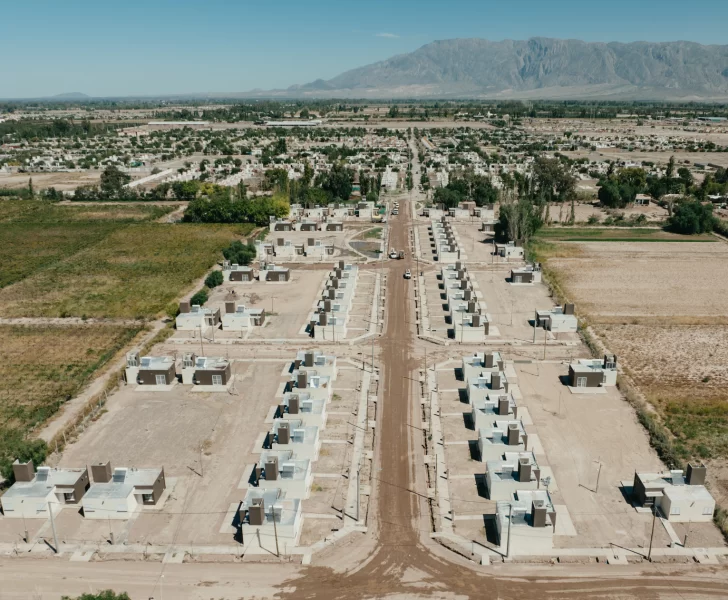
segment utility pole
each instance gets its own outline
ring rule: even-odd
[[[273,505],[272,508],[272,514],[274,527],[274,531],[276,548],[276,556],[280,558],[279,550],[279,546],[277,532],[277,521],[276,516],[275,505]]]
[[[544,348],[543,359],[546,360],[546,352],[547,334],[548,331],[545,327],[544,329]]]
[[[651,562],[651,555],[653,543],[654,534],[656,518],[657,510],[657,506],[653,504],[653,516],[651,534],[648,554],[647,559]]]
[[[200,330],[200,336],[201,352],[201,356],[204,356],[203,336],[202,324],[201,322],[199,326]]]
[[[506,558],[510,558],[511,542],[512,517],[512,502],[509,506],[509,519],[508,528],[507,543],[507,547]]]
[[[58,555],[60,551],[54,517],[53,508],[54,503],[49,502],[48,505],[50,517],[50,521],[53,535],[54,539],[54,553]]]
[[[602,467],[602,464],[600,460],[599,465],[598,475],[597,477],[595,493],[598,493],[598,489],[599,485],[600,475]]]
[[[356,492],[356,520],[358,524],[360,517],[360,465],[358,465],[357,469]]]

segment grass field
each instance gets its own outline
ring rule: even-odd
[[[75,316],[123,318],[149,318],[158,314],[186,288],[196,281],[221,258],[220,251],[237,235],[246,235],[253,227],[245,225],[229,226],[186,224],[136,223],[115,228],[99,241],[92,243],[64,260],[60,260],[13,285],[0,290],[0,315],[12,317],[56,317]],[[35,241],[43,247],[42,240]]]
[[[112,233],[135,222],[157,219],[170,211],[171,207],[121,206],[83,207],[65,206],[44,202],[0,200],[0,238],[3,242],[0,246],[0,289],[73,255],[82,250],[102,240]]]
[[[102,367],[140,332],[140,328],[109,325],[67,326],[16,326],[0,325],[0,378],[3,383],[0,392],[0,456],[3,451],[3,440],[25,434],[35,426],[42,423],[56,412],[62,404],[74,396],[88,382],[98,369]]]

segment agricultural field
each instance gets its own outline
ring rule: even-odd
[[[113,232],[131,223],[157,219],[170,211],[171,207],[121,206],[82,207],[64,206],[44,202],[0,200],[0,238],[3,242],[0,246],[0,288],[21,280],[37,271],[48,267],[100,241]]]
[[[617,356],[626,373],[630,375],[672,434],[675,450],[682,459],[693,457],[704,459],[728,456],[728,368],[728,319],[725,312],[725,299],[728,292],[728,245],[721,241],[697,242],[691,237],[684,243],[670,243],[663,232],[651,234],[624,231],[626,242],[611,241],[579,242],[554,241],[567,238],[567,233],[554,234],[547,229],[536,244],[537,255],[544,261],[554,280],[576,306],[578,312]],[[611,236],[615,230],[599,230],[599,236]],[[636,240],[642,234],[651,244]]]
[[[250,234],[251,225],[225,226],[189,224],[166,224],[145,221],[133,215],[146,214],[149,219],[165,214],[163,209],[140,207],[60,207],[50,206],[51,211],[71,209],[69,220],[65,222],[47,222],[42,215],[40,219],[8,217],[9,222],[0,222],[0,231],[6,227],[11,243],[0,248],[0,258],[9,268],[3,269],[2,282],[6,287],[0,291],[0,315],[7,317],[68,317],[151,318],[160,313],[188,287],[194,284],[221,256],[219,251],[235,237]],[[94,213],[127,215],[124,219],[89,218]]]
[[[0,325],[0,378],[4,382],[0,394],[0,461],[5,457],[8,445],[15,443],[34,427],[50,418],[62,404],[77,394],[89,380],[141,331],[140,327],[95,324],[82,326],[48,326]]]

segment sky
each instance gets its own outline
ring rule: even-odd
[[[0,1],[0,98],[28,98],[78,92],[97,97],[232,92],[275,89],[332,77],[344,71],[416,49],[431,41],[454,38],[521,39],[536,36],[610,42],[687,40],[707,44],[728,44],[728,2],[721,0],[485,0],[311,0],[307,2],[283,0],[252,2],[248,0],[109,0],[91,2],[86,0],[24,0],[20,2]]]

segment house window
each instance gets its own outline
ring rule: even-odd
[[[514,279],[514,283],[518,283],[516,284],[522,283],[522,276],[520,275],[516,275]]]
[[[154,501],[153,493],[148,493],[150,494],[143,494],[142,497],[144,503],[153,503]]]
[[[157,374],[155,377],[156,381],[156,385],[166,385],[166,379],[165,375],[161,375]]]
[[[222,385],[223,383],[222,379],[222,375],[212,375],[212,385]]]
[[[576,387],[578,388],[587,386],[587,378],[585,377],[577,377],[576,383]]]
[[[670,513],[670,515],[680,515],[681,513],[680,507],[678,506],[671,506]]]
[[[713,514],[713,510],[711,507],[707,506],[703,508],[702,513],[704,515],[711,515]]]
[[[75,502],[75,497],[74,492],[69,492],[71,493],[64,493],[64,502],[68,503],[72,503]]]

